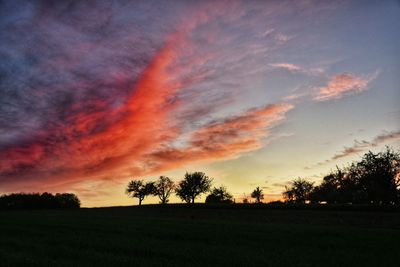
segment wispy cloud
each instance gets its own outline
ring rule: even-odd
[[[275,40],[280,44],[284,44],[288,42],[289,41],[294,38],[294,36],[290,36],[282,33],[279,33],[275,35]]]
[[[240,115],[213,121],[203,126],[191,133],[186,146],[179,148],[168,147],[148,155],[148,159],[159,166],[152,166],[157,170],[165,169],[173,167],[178,167],[191,162],[235,158],[243,153],[261,148],[263,139],[269,136],[269,130],[279,123],[283,121],[287,112],[294,107],[289,104],[276,104],[259,108],[251,109]]]
[[[331,158],[324,161],[319,162],[313,166],[308,166],[304,169],[311,169],[316,166],[321,166],[335,161],[344,158],[362,153],[369,149],[392,142],[400,140],[400,131],[395,131],[393,132],[385,132],[377,136],[369,141],[364,140],[360,141],[359,140],[355,140],[353,145],[348,147],[344,147],[341,151],[332,156]]]
[[[313,99],[317,101],[325,101],[342,98],[345,95],[359,93],[364,91],[368,89],[368,84],[378,76],[379,72],[374,73],[364,78],[356,76],[350,73],[344,73],[331,77],[326,86],[318,88],[314,95]]]
[[[276,29],[269,29],[265,31],[259,36],[263,37],[267,37],[271,35],[275,30]]]
[[[298,71],[302,69],[298,66],[294,64],[288,63],[271,63],[273,64],[268,64],[271,66],[276,68],[280,68],[285,69],[289,71]]]
[[[342,158],[357,154],[366,150],[370,148],[374,147],[390,142],[398,140],[400,140],[400,131],[396,131],[398,132],[392,132],[384,133],[375,137],[373,140],[369,141],[362,140],[362,141],[355,140],[353,146],[350,147],[346,147],[341,151],[333,156],[330,161],[336,160]]]
[[[308,97],[309,95],[309,93],[308,92],[305,92],[301,93],[295,93],[288,95],[283,98],[284,101],[290,101],[297,100],[301,98]]]

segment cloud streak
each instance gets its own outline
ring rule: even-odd
[[[370,148],[378,146],[386,143],[395,141],[400,140],[400,131],[396,131],[398,132],[394,132],[384,133],[375,137],[372,141],[367,141],[363,140],[361,141],[355,140],[354,144],[350,147],[346,147],[340,152],[336,154],[332,157],[330,161],[336,160],[339,159],[357,154],[366,150]]]
[[[400,131],[395,131],[391,132],[386,132],[379,135],[374,138],[370,141],[362,140],[363,141],[355,140],[353,145],[349,147],[345,147],[339,152],[334,155],[329,159],[318,163],[313,166],[304,167],[306,169],[312,169],[313,167],[320,166],[333,162],[340,159],[356,155],[359,155],[359,153],[362,153],[369,149],[392,142],[399,141],[400,139]]]
[[[274,63],[269,65],[276,68],[280,68],[285,69],[289,71],[295,72],[296,71],[300,71],[301,69],[300,67],[294,64],[288,63]]]
[[[240,115],[210,122],[190,134],[186,146],[182,148],[175,148],[169,147],[149,155],[150,159],[160,165],[156,167],[156,170],[174,167],[175,168],[191,162],[227,159],[235,158],[243,153],[256,150],[262,147],[262,141],[269,135],[268,131],[283,121],[287,112],[294,107],[289,104],[276,104],[274,105],[268,105],[264,107],[251,109]]]
[[[318,88],[317,92],[313,95],[313,100],[320,101],[326,101],[334,99],[339,99],[346,95],[360,93],[367,90],[368,84],[378,76],[378,72],[375,73],[365,78],[358,77],[350,73],[344,73],[331,77],[326,86]]]

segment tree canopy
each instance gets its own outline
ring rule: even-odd
[[[293,201],[299,203],[305,203],[307,199],[308,200],[309,200],[309,196],[312,191],[313,187],[313,183],[308,181],[304,179],[299,178],[292,181],[290,186],[286,186],[285,188],[286,188],[285,192],[283,194],[284,198],[288,201]]]
[[[251,197],[256,199],[256,203],[261,203],[261,200],[265,198],[264,197],[263,190],[259,188],[261,187],[256,187],[256,189],[251,193]]]
[[[365,154],[359,162],[352,163],[349,167],[343,169],[337,168],[337,170],[324,177],[322,183],[318,186],[316,186],[310,196],[311,200],[317,202],[324,201],[328,203],[344,203],[367,204],[399,204],[400,196],[400,154],[387,147],[384,152],[374,153],[370,151]]]
[[[209,191],[211,186],[212,179],[207,176],[202,172],[197,172],[189,173],[187,172],[183,180],[179,182],[179,183],[176,189],[176,195],[184,201],[188,203],[194,203],[196,198],[200,195]]]
[[[226,187],[222,186],[218,188],[214,187],[210,194],[207,197],[205,201],[207,203],[224,203],[228,204],[233,203],[233,196],[229,193],[227,191]]]
[[[155,190],[155,187],[154,182],[150,182],[144,183],[144,181],[142,180],[133,180],[128,183],[128,185],[126,189],[126,194],[131,197],[134,198],[138,198],[139,202],[140,206],[145,197],[149,195],[154,194]]]

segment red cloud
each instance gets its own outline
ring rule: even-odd
[[[27,168],[40,160],[44,153],[44,148],[37,144],[33,144],[26,146],[22,146],[5,150],[5,151],[0,153],[0,173],[12,173],[24,168]]]
[[[124,106],[108,112],[101,109],[102,103],[92,104],[100,107],[96,112],[91,109],[87,112],[83,110],[73,111],[65,119],[66,123],[49,130],[35,142],[28,145],[15,147],[0,151],[0,174],[7,175],[14,173],[23,176],[38,176],[39,172],[43,176],[71,176],[72,181],[87,172],[98,172],[106,167],[114,168],[122,164],[127,164],[128,160],[138,159],[142,155],[150,152],[161,143],[172,137],[174,132],[168,122],[168,115],[174,104],[169,102],[169,98],[180,86],[170,81],[167,68],[174,59],[174,51],[167,45],[156,55],[151,63],[138,80],[132,94]],[[40,177],[39,180],[46,179],[46,177]],[[62,170],[60,175],[57,170]],[[29,172],[24,173],[29,168]]]

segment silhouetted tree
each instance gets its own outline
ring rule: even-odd
[[[256,189],[251,193],[251,197],[256,199],[256,203],[261,203],[261,200],[265,198],[264,197],[263,190],[258,187],[256,187]]]
[[[240,199],[242,199],[242,203],[246,204],[249,203],[249,196],[245,193],[243,193],[243,197]]]
[[[283,195],[286,201],[293,201],[299,203],[305,203],[306,200],[309,200],[310,193],[312,192],[313,187],[313,183],[303,179],[299,178],[297,179],[292,181],[290,187],[286,186],[286,189]]]
[[[310,196],[310,200],[319,202],[324,200],[328,203],[341,203],[364,204],[399,204],[400,200],[399,192],[400,180],[400,154],[387,147],[386,151],[375,154],[370,151],[365,154],[359,162],[355,162],[345,169],[341,171],[337,166],[337,170],[324,177],[322,183],[318,186],[316,186]]]
[[[67,208],[79,208],[80,206],[80,201],[76,195],[71,193],[57,193],[55,196],[55,198],[60,207]]]
[[[175,185],[173,181],[168,177],[164,176],[160,176],[158,180],[155,182],[154,187],[155,185],[154,191],[154,195],[158,196],[161,204],[165,204],[168,203],[169,200],[168,200],[171,194],[175,188]]]
[[[133,180],[129,182],[126,190],[126,194],[131,197],[140,199],[139,200],[139,205],[141,205],[145,197],[149,195],[154,194],[155,189],[154,182],[150,182],[144,183],[144,181],[142,180]]]
[[[192,173],[186,173],[184,179],[185,180],[180,181],[176,189],[176,195],[184,201],[188,203],[195,203],[195,198],[204,193],[209,192],[212,180],[212,179],[207,176],[202,172],[194,172]]]
[[[43,192],[38,199],[40,201],[40,205],[44,208],[50,208],[57,207],[61,207],[61,203],[59,203],[54,195],[50,193],[46,192]],[[78,203],[80,203],[79,201],[78,199]]]
[[[222,186],[218,188],[214,188],[211,192],[207,197],[205,201],[207,203],[225,203],[229,204],[233,203],[233,197],[229,192],[228,194],[227,189],[223,186]]]
[[[321,184],[317,186],[315,186],[309,196],[310,200],[314,202],[340,203],[350,202],[351,197],[351,184],[347,178],[346,172],[342,170],[338,167],[336,167],[336,171],[332,171],[329,175],[325,176]]]
[[[358,187],[359,195],[355,196],[357,201],[361,203],[388,204],[399,204],[400,168],[400,154],[387,147],[385,152],[382,152],[375,154],[370,151],[365,154],[360,162],[352,164],[348,172],[349,176]]]

